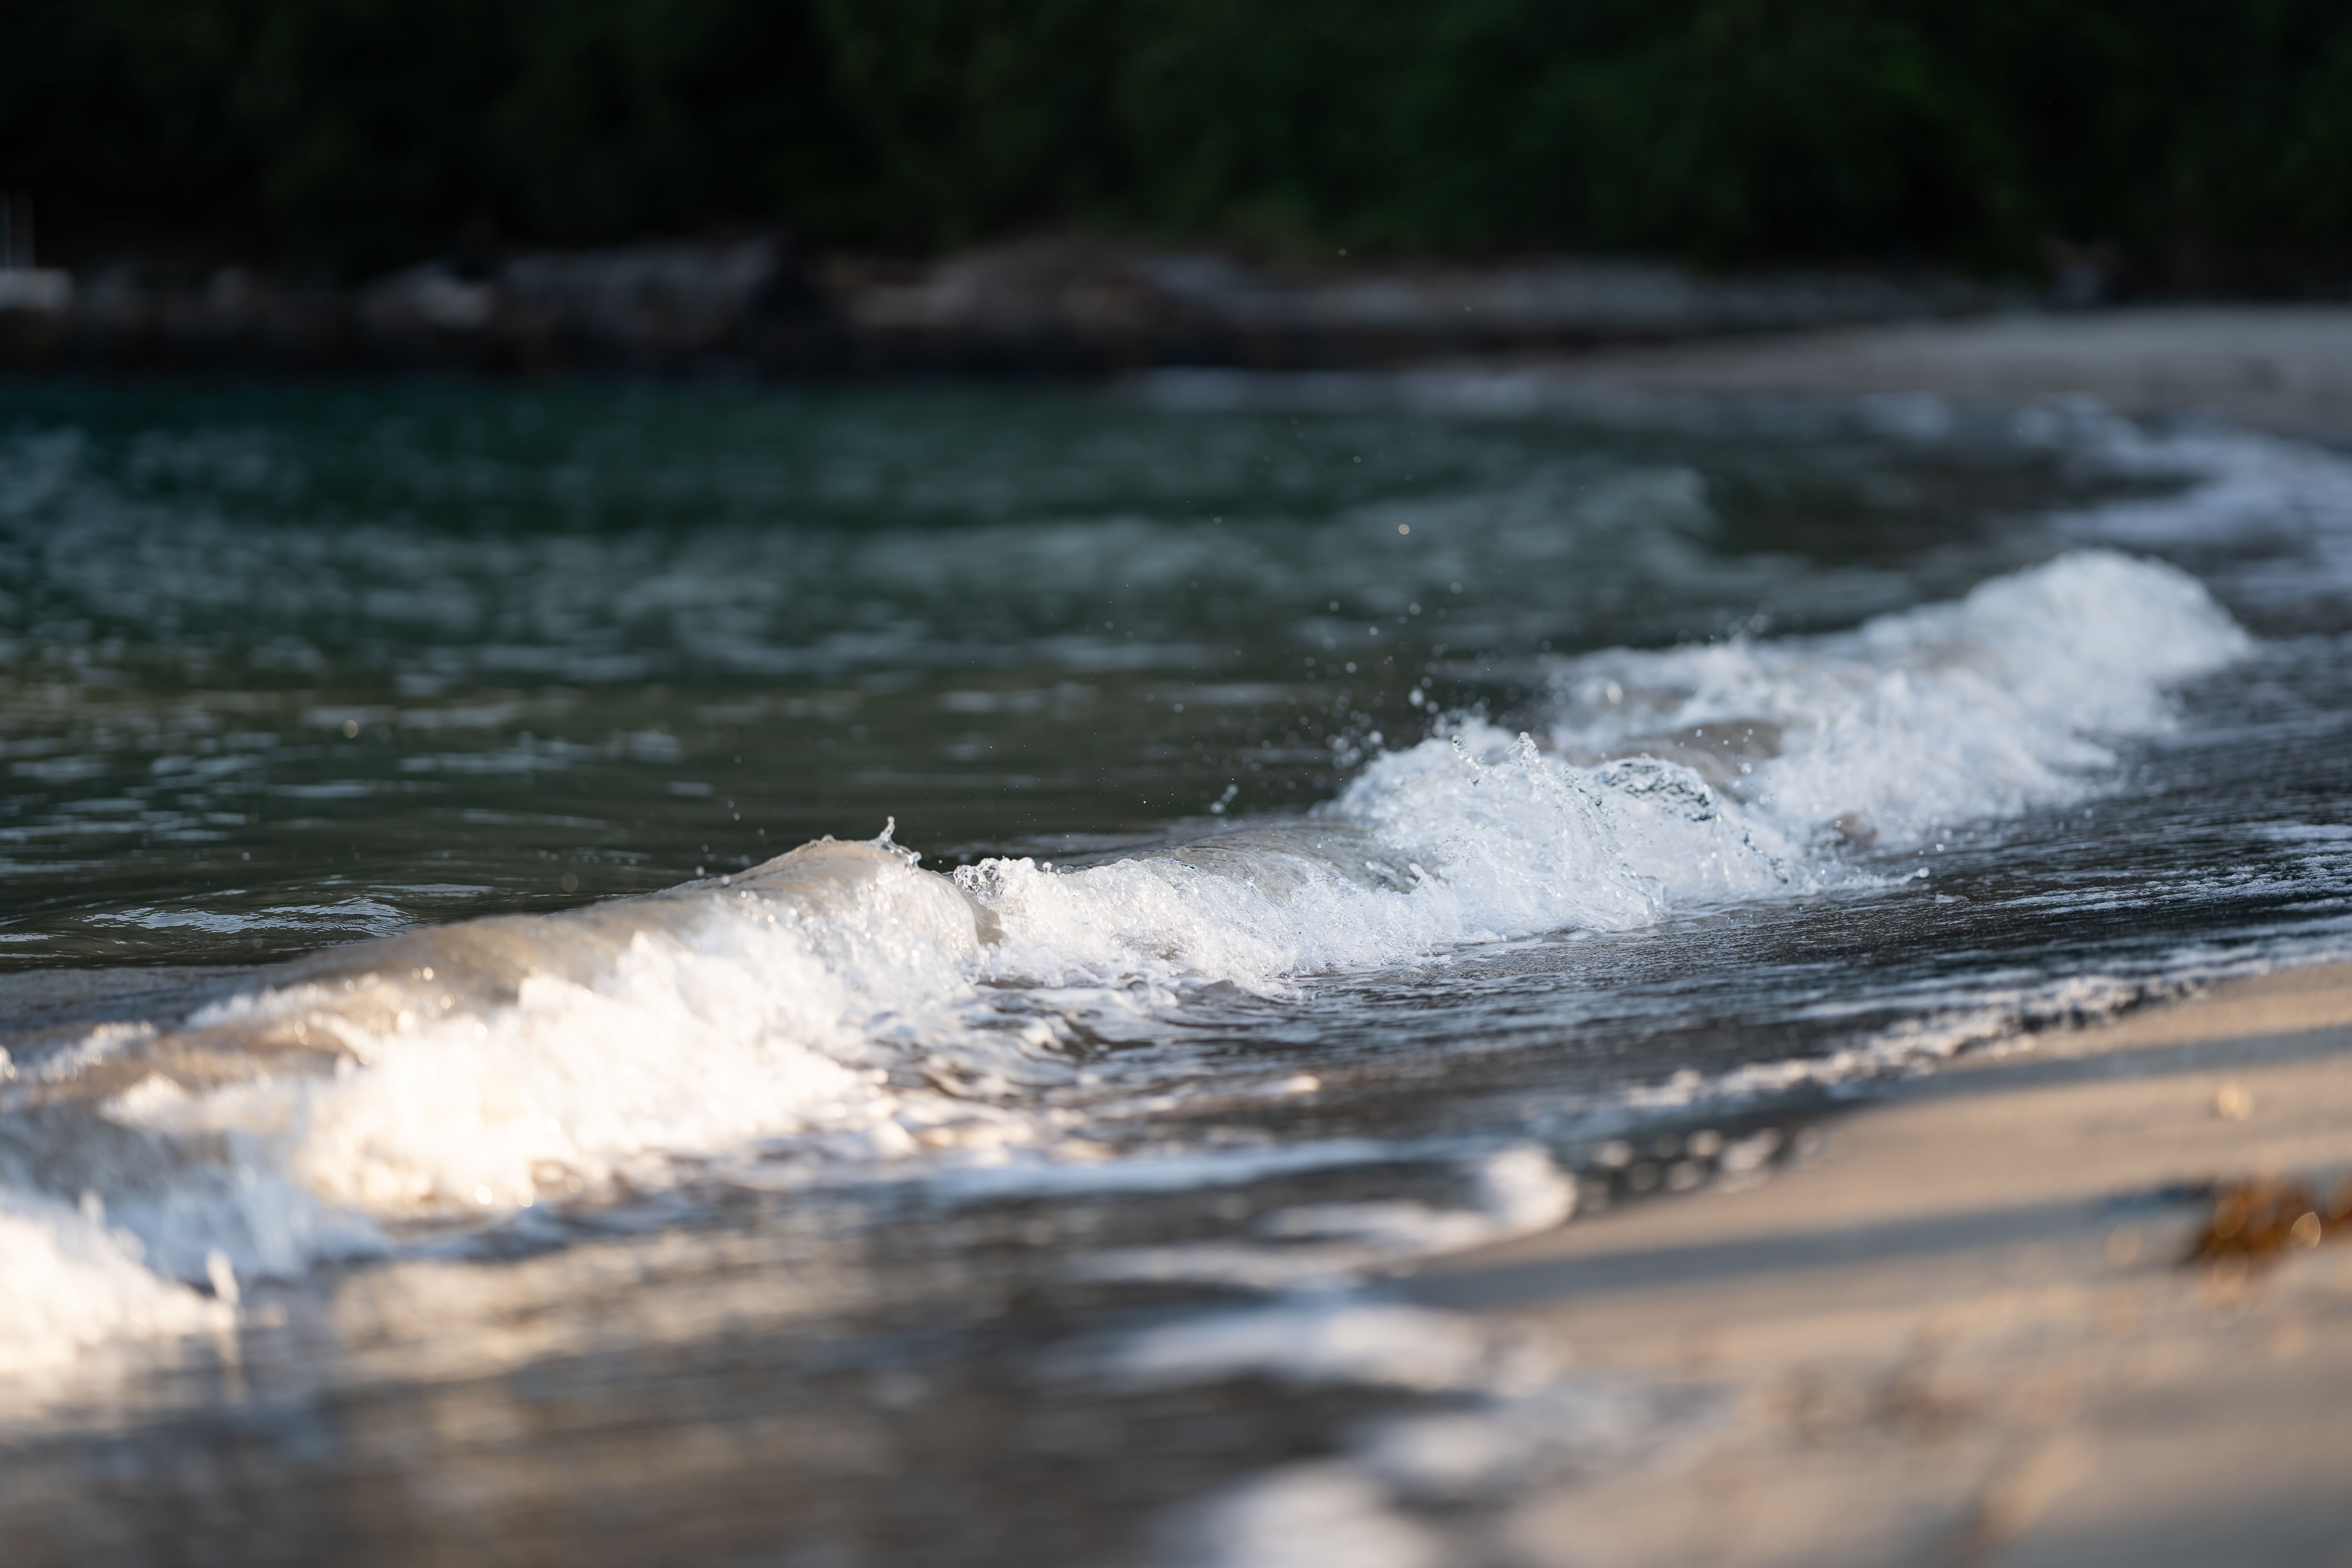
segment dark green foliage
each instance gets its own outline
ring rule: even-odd
[[[173,235],[357,268],[438,251],[469,228],[560,243],[690,228],[714,220],[772,222],[795,213],[811,192],[839,177],[829,55],[812,38],[805,7],[731,0],[0,0],[0,184],[34,191],[47,227]]]
[[[821,241],[936,247],[1033,225],[1072,223],[1248,241],[1278,249],[1643,249],[1714,259],[1921,259],[1991,268],[2039,268],[2053,244],[2107,247],[2155,280],[2305,274],[2352,259],[2352,6],[2331,0],[0,0],[0,184],[36,191],[53,237],[182,236],[250,252],[362,269],[450,247],[461,234],[573,243],[730,224],[787,224]]]

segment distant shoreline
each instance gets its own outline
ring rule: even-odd
[[[41,374],[456,372],[532,377],[611,374],[788,381],[939,376],[1081,381],[1182,368],[1254,372],[1391,372],[1440,366],[1508,369],[1568,399],[1929,394],[1963,405],[2003,406],[2081,395],[2131,416],[2210,413],[2251,428],[2352,444],[2352,303],[2128,305],[2061,309],[2036,295],[1995,293],[1948,275],[1784,270],[1711,278],[1663,263],[1562,256],[1490,264],[1383,262],[1274,265],[1080,236],[1048,235],[974,249],[924,265],[802,252],[777,237],[425,261],[354,289],[249,270],[126,263],[72,273],[1,272],[0,372]]]
[[[2247,427],[2337,444],[2352,444],[2352,305],[2217,305],[2124,308],[2069,314],[2019,313],[1602,353],[1550,363],[1547,373],[1562,390],[1640,395],[1852,396],[1926,393],[1960,405],[2000,407],[2084,396],[2129,416],[2210,414]]]
[[[849,252],[812,252],[775,235],[578,250],[481,253],[427,259],[357,286],[244,268],[125,260],[65,273],[0,272],[0,363],[22,369],[460,369],[521,374],[730,372],[774,378],[937,374],[1093,379],[1157,366],[1352,370],[1451,356],[1586,348],[1951,316],[1987,309],[1991,294],[1948,274],[1784,269],[1715,278],[1661,262],[1556,255],[1502,262],[1389,261],[1261,262],[1218,249],[1170,250],[1091,235],[1043,234],[916,262]]]

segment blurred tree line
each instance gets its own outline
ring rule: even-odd
[[[730,225],[784,225],[817,242],[928,250],[1046,223],[1097,226],[1178,239],[1219,237],[1276,250],[1649,250],[1717,263],[1772,259],[1937,262],[1984,270],[2040,270],[2058,244],[2112,247],[2149,277],[2186,283],[2321,276],[2352,258],[2352,6],[2344,0],[0,0],[0,185],[35,192],[53,249],[177,241],[361,272],[494,234],[506,243],[583,243]]]

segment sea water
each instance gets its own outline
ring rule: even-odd
[[[1610,1205],[1765,1179],[1815,1119],[1888,1077],[2198,984],[2352,949],[2351,463],[2322,450],[2210,426],[2135,426],[2081,405],[1968,416],[1935,405],[1554,406],[1507,378],[1167,378],[1105,392],[431,384],[18,386],[0,405],[0,1371],[9,1392],[0,1526],[57,1559],[142,1561],[165,1548],[262,1560],[1258,1561],[1352,1531],[1366,1561],[1434,1561],[1412,1500],[1633,1453],[1690,1412],[1538,1365],[1473,1324],[1380,1299],[1384,1271]]]

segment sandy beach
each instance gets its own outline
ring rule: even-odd
[[[1726,1420],[1649,1470],[1550,1489],[1522,1504],[1501,1528],[1518,1559],[1561,1565],[1832,1564],[2340,1564],[2352,1562],[2352,1250],[2327,1243],[2252,1267],[2182,1263],[2210,1208],[2209,1184],[2268,1175],[2331,1183],[2352,1160],[2352,965],[2336,964],[2235,983],[2099,1027],[2041,1037],[1994,1058],[1904,1082],[1874,1105],[1828,1125],[1805,1158],[1756,1188],[1629,1206],[1435,1268],[1409,1283],[1415,1300],[1486,1313],[1532,1333],[1580,1367],[1725,1396]]]
[[[2019,313],[1602,352],[1559,362],[1554,371],[1563,390],[1605,395],[1678,395],[1843,396],[1925,393],[1972,406],[2010,406],[2063,397],[2089,397],[2117,412],[2137,416],[2212,416],[2252,428],[2340,444],[2352,441],[2352,310],[2339,306],[2240,306],[2123,308],[2075,314]]]

